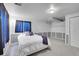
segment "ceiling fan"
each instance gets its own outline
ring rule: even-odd
[[[52,18],[62,22],[65,21],[65,17],[60,18],[54,17],[52,17]]]
[[[22,6],[22,3],[13,3],[18,6]]]

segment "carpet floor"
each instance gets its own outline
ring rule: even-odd
[[[50,39],[51,45],[51,49],[46,49],[31,55],[32,56],[79,56],[79,48],[74,47],[65,45],[64,41],[60,40],[52,39]]]

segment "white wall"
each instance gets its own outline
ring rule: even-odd
[[[51,32],[56,32],[65,33],[65,22],[53,22],[51,26]]]
[[[50,27],[51,29],[50,25],[52,25],[45,22],[33,21],[32,22],[32,31],[35,32],[50,32]]]
[[[50,30],[50,25],[44,22],[31,20],[26,19],[26,21],[31,21],[32,25],[32,31],[35,32],[49,32]],[[11,34],[15,33],[15,28],[16,20],[23,20],[22,17],[14,16],[10,16],[9,22],[10,24],[9,23],[10,27],[10,32]]]

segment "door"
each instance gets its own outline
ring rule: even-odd
[[[79,47],[79,17],[72,17],[74,18],[70,18],[70,32],[71,44],[72,46]]]

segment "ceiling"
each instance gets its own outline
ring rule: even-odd
[[[53,20],[52,17],[55,17],[63,19],[65,15],[66,15],[79,12],[79,3],[22,3],[22,6],[19,6],[12,3],[5,3],[5,5],[10,15],[11,14],[21,16],[26,16],[27,17],[28,16],[32,18],[30,19],[39,20],[46,21]],[[55,7],[53,8],[56,8],[56,11],[52,14],[50,14],[46,13],[46,10],[49,9],[51,4]]]

